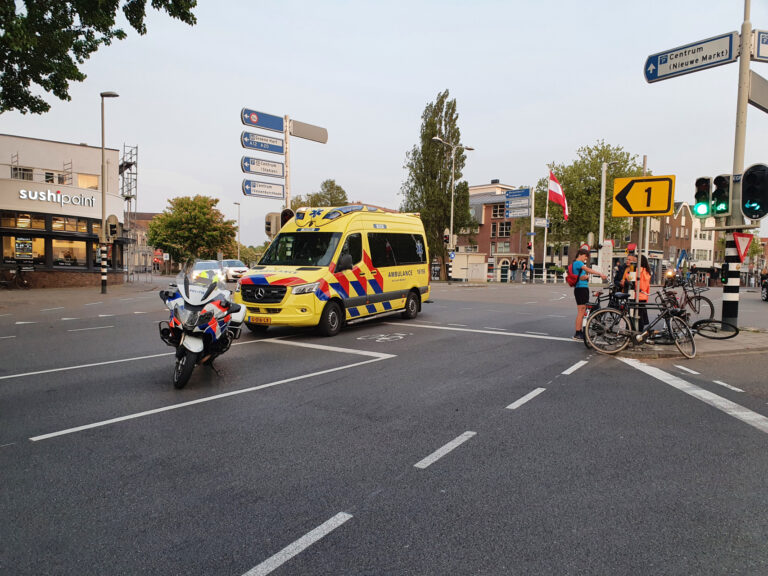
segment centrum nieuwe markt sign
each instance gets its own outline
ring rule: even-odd
[[[694,72],[703,69],[718,66],[736,61],[739,55],[739,35],[736,31],[696,42],[655,54],[649,56],[646,61],[644,71],[646,81],[650,83]]]

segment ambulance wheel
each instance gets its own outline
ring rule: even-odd
[[[323,310],[318,327],[319,332],[324,336],[334,336],[339,333],[342,325],[342,314],[340,305],[333,301],[329,301]]]
[[[415,319],[419,311],[419,302],[418,298],[412,290],[408,295],[406,301],[404,310],[401,314],[401,317],[405,319]]]
[[[249,331],[255,334],[262,334],[267,331],[268,327],[267,325],[249,323],[245,323],[245,324]]]

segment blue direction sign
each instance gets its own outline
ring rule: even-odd
[[[251,157],[243,156],[241,160],[241,168],[243,172],[254,174],[272,176],[279,178],[284,178],[284,163],[269,161]]]
[[[285,154],[284,140],[282,139],[243,131],[241,134],[241,145],[246,148],[278,154]]]
[[[243,108],[241,112],[241,120],[243,124],[277,132],[284,132],[284,118],[279,116],[272,115],[246,108]]]
[[[530,188],[520,188],[522,189],[510,190],[506,190],[506,199],[522,198],[526,198],[530,196]]]
[[[268,198],[285,199],[284,185],[280,184],[270,183],[244,179],[242,185],[242,190],[244,195]]]
[[[644,73],[646,81],[650,83],[733,62],[738,59],[739,34],[735,31],[718,36],[662,52],[649,56],[645,62]]]
[[[752,56],[752,60],[766,62],[768,62],[768,31],[755,30],[753,42],[754,49],[754,53]]]

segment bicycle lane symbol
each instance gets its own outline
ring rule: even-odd
[[[404,339],[405,337],[413,335],[412,333],[393,333],[391,334],[375,334],[358,337],[357,340],[372,340],[380,343],[398,341]]]

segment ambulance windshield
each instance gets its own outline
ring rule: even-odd
[[[331,263],[342,233],[320,232],[291,232],[289,233],[280,233],[270,246],[260,261],[259,265],[320,266],[327,266]]]

